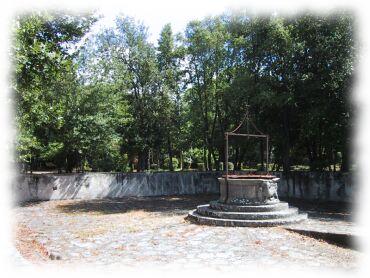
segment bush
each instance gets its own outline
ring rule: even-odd
[[[156,164],[151,164],[150,167],[151,170],[158,170],[158,165]]]
[[[232,162],[228,162],[228,169],[229,171],[233,171],[234,169],[234,164]]]
[[[179,164],[179,162],[177,158],[173,157],[172,159],[172,163],[173,167],[174,170],[178,168]],[[169,169],[169,160],[170,160],[169,158],[165,158],[164,161],[164,165],[166,169]]]
[[[193,163],[189,162],[191,163],[184,161],[183,166],[183,168],[189,170],[191,168],[191,164]]]
[[[186,161],[190,163],[199,163],[203,161],[203,150],[198,148],[193,148],[189,150],[183,152],[184,161]]]
[[[200,171],[205,171],[205,167],[204,163],[197,163],[197,169]]]

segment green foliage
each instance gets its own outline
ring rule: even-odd
[[[352,108],[349,100],[355,62],[355,50],[353,16],[339,12],[332,15],[315,15],[308,13],[288,18],[277,16],[251,16],[245,13],[217,16],[189,22],[183,34],[173,34],[170,23],[164,26],[156,47],[148,41],[148,29],[142,24],[122,15],[117,16],[115,26],[104,28],[87,37],[76,50],[75,45],[86,34],[96,18],[90,15],[71,15],[63,13],[32,13],[16,17],[12,54],[13,68],[12,82],[18,132],[17,144],[18,160],[36,170],[46,163],[53,163],[59,170],[88,169],[99,171],[126,171],[133,167],[139,171],[163,168],[174,170],[183,162],[184,168],[196,167],[200,170],[212,170],[216,164],[223,168],[224,148],[224,132],[233,130],[240,122],[248,104],[251,117],[259,130],[250,125],[242,127],[241,132],[270,134],[270,158],[275,167],[289,171],[293,165],[309,165],[310,170],[336,169],[337,164],[341,164],[343,170],[349,170],[349,136],[352,125]],[[251,169],[264,167],[264,145],[257,139],[234,139],[230,141],[229,158],[229,170],[242,168],[245,164]]]
[[[228,169],[229,171],[233,171],[234,169],[234,164],[232,162],[228,162]]]
[[[172,160],[173,169],[177,169],[179,165],[179,162],[177,158],[173,157]],[[169,160],[171,159],[167,157],[166,159],[165,157],[164,164],[164,165],[166,169],[170,169],[170,165]]]
[[[201,171],[205,171],[206,170],[205,165],[204,163],[197,163],[197,170]]]
[[[190,170],[192,165],[192,163],[185,161],[184,160],[183,166],[183,170]]]
[[[193,148],[186,150],[183,154],[184,159],[187,163],[191,164],[194,163],[202,162],[203,160],[203,151],[199,148]]]

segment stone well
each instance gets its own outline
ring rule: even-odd
[[[187,218],[194,223],[200,224],[222,226],[234,226],[255,227],[274,226],[300,222],[307,218],[307,214],[299,214],[297,208],[291,207],[285,202],[280,202],[277,192],[279,178],[269,175],[230,175],[227,179],[224,177],[219,178],[220,188],[220,196],[219,200],[210,202],[210,204],[198,206],[196,210],[190,211]]]

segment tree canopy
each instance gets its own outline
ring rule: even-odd
[[[248,106],[255,125],[272,139],[268,151],[272,161],[271,169],[289,171],[297,165],[313,170],[337,170],[336,166],[347,172],[350,168],[350,139],[353,111],[350,101],[355,61],[354,21],[352,15],[345,12],[325,15],[306,13],[293,17],[271,15],[255,16],[243,12],[210,17],[189,22],[183,33],[174,34],[170,24],[164,25],[156,45],[148,41],[148,27],[132,18],[121,15],[116,17],[114,26],[102,28],[98,32],[88,33],[97,18],[89,14],[44,13],[21,14],[15,19],[12,57],[14,71],[12,81],[18,131],[17,144],[17,159],[31,170],[52,168],[69,172],[74,170],[119,171],[197,168],[201,170],[219,170],[223,168],[224,148],[224,133],[237,127]],[[234,140],[230,149],[230,157],[235,169],[266,169],[263,161],[265,148],[259,140]],[[241,132],[251,131],[247,125]]]

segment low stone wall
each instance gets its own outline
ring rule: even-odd
[[[12,187],[13,201],[18,202],[44,200],[77,199],[88,199],[117,198],[127,196],[150,196],[173,195],[210,193],[219,193],[219,188],[216,173],[208,172],[160,172],[158,173],[87,173],[65,174],[31,174],[19,175],[16,179]]]
[[[355,184],[353,177],[350,173],[342,173],[338,172],[334,173],[330,172],[291,172],[288,178],[285,178],[282,172],[276,172],[275,175],[281,178],[279,183],[278,190],[279,196],[284,197],[303,199],[311,201],[324,201],[346,202],[353,203],[356,196],[356,192],[358,187],[357,183]]]
[[[156,173],[90,173],[68,174],[24,174],[17,177],[12,186],[13,198],[15,202],[46,200],[75,199],[88,199],[117,198],[127,196],[154,196],[211,193],[219,194],[219,184],[217,178],[221,176],[221,172],[160,172]],[[322,201],[353,202],[356,190],[351,175],[347,173],[313,172],[291,172],[289,178],[285,178],[281,172],[273,173],[281,178],[278,184],[278,197],[285,197],[298,198],[313,201]]]

